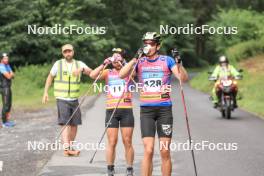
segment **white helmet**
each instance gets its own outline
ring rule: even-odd
[[[220,56],[219,58],[219,62],[220,64],[223,63],[229,63],[228,58],[227,57],[223,55],[224,56]]]

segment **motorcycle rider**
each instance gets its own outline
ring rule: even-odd
[[[220,103],[221,97],[221,93],[220,89],[217,88],[218,83],[219,85],[219,80],[220,80],[224,78],[230,77],[230,76],[236,79],[240,79],[241,77],[241,75],[233,65],[229,64],[229,61],[227,57],[225,56],[220,56],[219,59],[219,65],[217,65],[210,77],[209,79],[211,80],[215,80],[216,81],[212,90],[212,101],[214,104],[214,108],[217,108]],[[237,106],[236,96],[237,94],[237,89],[236,87],[235,92],[233,92],[234,98],[234,108],[238,107]]]

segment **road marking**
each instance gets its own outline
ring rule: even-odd
[[[2,171],[3,165],[3,161],[0,161],[0,173]]]

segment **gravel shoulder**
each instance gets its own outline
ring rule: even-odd
[[[17,175],[22,176],[32,176],[37,174],[47,162],[51,157],[54,152],[51,150],[32,150],[29,144],[34,144],[34,141],[41,143],[54,142],[56,136],[59,130],[59,126],[57,124],[57,112],[55,104],[53,108],[46,108],[35,110],[15,110],[12,113],[13,118],[15,119],[16,125],[14,128],[0,128],[0,160],[3,164],[1,172],[0,170],[0,175],[9,176],[13,176]],[[92,96],[85,99],[83,107],[91,106],[94,102],[97,96]]]

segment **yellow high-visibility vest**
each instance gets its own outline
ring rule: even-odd
[[[56,76],[54,80],[54,95],[55,97],[68,98],[78,98],[80,94],[80,75],[78,76],[74,76],[73,74],[69,73],[69,71],[66,64],[66,60],[64,59],[62,59],[58,61],[58,71]],[[74,60],[73,61],[72,70],[78,69],[80,67],[78,61]]]

